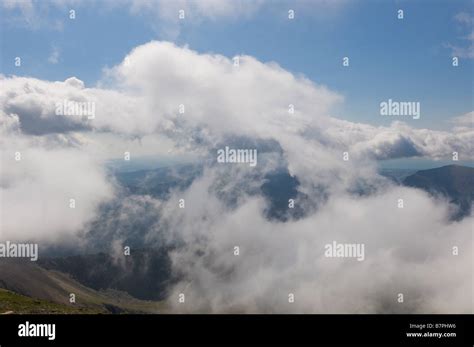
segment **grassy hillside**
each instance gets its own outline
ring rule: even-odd
[[[35,299],[12,292],[4,289],[0,289],[0,314],[4,314],[8,313],[15,314],[88,314],[107,313],[107,310],[103,309],[82,307],[77,307],[59,304],[39,299]]]
[[[0,288],[3,288],[4,297],[0,297],[0,307],[3,312],[21,309],[21,313],[37,313],[38,306],[42,309],[41,313],[163,313],[166,309],[163,302],[139,300],[123,292],[114,290],[99,291],[86,287],[65,274],[57,271],[47,270],[29,261],[19,260],[1,260],[0,265]],[[75,305],[69,302],[70,293],[75,293],[76,299]],[[13,297],[4,293],[14,293],[19,294],[19,298]],[[20,300],[25,297],[29,300]]]

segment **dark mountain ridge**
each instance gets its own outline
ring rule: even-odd
[[[474,168],[456,165],[449,165],[438,168],[425,170],[421,170],[407,177],[403,181],[404,186],[418,188],[428,192],[433,195],[441,195],[449,199],[450,202],[458,206],[458,211],[451,217],[456,220],[460,219],[470,214],[474,195]]]

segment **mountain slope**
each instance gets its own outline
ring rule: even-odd
[[[50,303],[52,308],[56,304],[72,308],[71,312],[65,310],[64,313],[151,313],[162,312],[165,308],[161,302],[148,301],[144,301],[136,299],[123,292],[111,290],[103,291],[97,291],[87,287],[79,283],[66,274],[56,271],[45,269],[32,262],[23,260],[14,260],[8,259],[0,261],[0,288],[25,296]],[[8,311],[9,310],[15,311],[15,303],[13,300],[10,307],[3,302],[2,310]],[[72,305],[69,301],[69,297],[72,292],[76,297],[76,303]],[[28,312],[35,312],[35,306],[32,306]]]
[[[474,168],[467,167],[456,165],[451,165],[433,169],[419,171],[414,174],[407,177],[403,180],[403,184],[410,187],[420,188],[434,195],[442,195],[446,197],[453,203],[459,207],[458,211],[453,215],[453,219],[459,219],[470,214],[472,203],[474,199]]]
[[[0,289],[0,314],[89,314],[106,313],[105,310],[91,308],[79,306],[65,305],[59,304],[45,300],[31,298],[5,289]]]
[[[58,271],[69,274],[73,279],[94,290],[102,290],[111,289],[126,292],[136,298],[143,300],[163,300],[166,296],[166,292],[168,285],[172,282],[171,273],[171,265],[166,251],[162,249],[157,250],[153,249],[133,249],[132,255],[128,257],[124,257],[119,260],[109,254],[103,253],[71,256],[67,257],[44,258],[39,261],[39,265],[46,269]]]

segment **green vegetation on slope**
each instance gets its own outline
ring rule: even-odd
[[[69,306],[55,303],[40,299],[36,299],[21,295],[4,289],[0,289],[0,314],[10,313],[15,314],[88,314],[107,313],[106,309],[100,309],[94,308]]]
[[[0,264],[0,287],[11,293],[16,293],[30,301],[23,302],[21,313],[119,313],[163,313],[167,310],[163,302],[157,301],[139,300],[122,291],[110,289],[98,291],[85,286],[71,278],[69,275],[56,271],[45,269],[29,261],[15,260],[3,260]],[[10,310],[17,313],[18,305],[23,301],[6,301],[7,297],[0,297],[0,314]],[[75,295],[76,303],[71,305],[69,300],[71,292]],[[41,305],[42,311],[37,311],[37,305]]]

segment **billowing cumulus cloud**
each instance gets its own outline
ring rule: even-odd
[[[75,235],[95,214],[100,202],[113,197],[113,187],[106,178],[105,169],[101,167],[99,162],[82,151],[66,145],[64,149],[58,148],[58,141],[54,141],[54,145],[51,149],[46,141],[31,141],[24,139],[11,140],[11,137],[8,142],[0,141],[2,145],[1,176],[0,184],[1,192],[1,225],[0,240],[10,240],[23,241],[32,240],[47,243],[54,243],[68,238]],[[74,208],[71,208],[71,199],[74,199]],[[17,155],[21,156],[20,160],[15,160]]]
[[[100,88],[85,88],[79,80],[72,78],[65,82],[48,82],[25,78],[3,78],[2,82],[5,87],[0,100],[4,113],[18,115],[23,132],[35,134],[86,130],[91,127],[97,130],[136,136],[158,133],[168,135],[183,145],[194,145],[212,146],[229,136],[243,136],[265,139],[276,139],[284,148],[300,140],[307,141],[309,146],[322,146],[325,151],[334,150],[336,154],[346,150],[354,155],[369,156],[378,159],[418,156],[424,156],[438,159],[451,157],[453,151],[458,151],[466,159],[472,157],[471,145],[472,132],[459,132],[455,129],[451,132],[413,128],[402,122],[395,122],[389,127],[375,127],[370,125],[350,122],[330,117],[331,107],[344,100],[341,95],[309,80],[286,71],[273,62],[263,63],[249,56],[240,56],[238,68],[233,60],[220,55],[200,54],[185,47],[179,47],[167,42],[150,42],[135,49],[128,55],[122,64],[109,70]],[[59,117],[55,115],[55,104],[66,100],[81,102],[90,101],[95,103],[96,115],[94,120],[85,120],[80,117]],[[294,106],[294,113],[289,113],[290,104]],[[179,112],[181,105],[183,113]]]
[[[105,173],[104,160],[122,155],[134,141],[157,144],[156,152],[170,149],[210,159],[200,176],[188,187],[174,190],[166,201],[150,197],[129,197],[116,208],[121,218],[116,239],[123,240],[138,221],[150,220],[145,240],[164,239],[174,246],[171,255],[174,271],[182,280],[171,289],[170,303],[174,304],[179,293],[187,294],[186,305],[175,306],[179,310],[220,312],[469,312],[472,289],[470,261],[472,216],[457,222],[449,222],[449,203],[414,189],[395,186],[377,173],[375,160],[411,157],[450,159],[455,150],[461,159],[472,159],[473,130],[464,122],[450,131],[419,129],[399,121],[383,127],[346,121],[332,115],[333,106],[344,101],[342,95],[303,76],[293,74],[273,62],[261,62],[250,56],[239,56],[237,60],[215,54],[204,54],[166,42],[153,41],[135,48],[119,65],[107,70],[103,79],[96,87],[88,87],[76,76],[61,82],[52,82],[24,77],[1,77],[0,122],[2,153],[2,238],[57,240],[77,234],[98,215],[100,204],[119,198],[115,182]],[[304,216],[284,222],[271,220],[265,216],[266,200],[254,192],[265,182],[265,175],[282,167],[299,180],[297,204],[303,204]],[[216,149],[230,144],[245,144],[265,149],[256,168],[215,162]],[[328,258],[324,256],[324,246],[332,241],[365,244],[365,260]],[[66,101],[94,104],[94,117],[58,113],[56,108]],[[398,293],[406,295],[404,305],[396,302]],[[178,199],[186,199],[186,208],[177,209]],[[76,209],[69,209],[69,198],[76,198]],[[288,293],[295,294],[295,304],[288,304]],[[460,246],[459,256],[452,255],[452,246]],[[14,161],[16,151],[22,152],[22,161]],[[403,199],[405,208],[397,208],[398,199]],[[241,249],[238,257],[233,254],[236,245]],[[349,160],[343,160],[343,152],[348,152]]]
[[[263,217],[264,202],[258,198],[250,198],[233,211],[223,206],[212,192],[210,175],[198,181],[182,196],[187,202],[186,212],[182,212],[170,207],[169,213],[163,213],[164,223],[178,234],[185,244],[172,253],[174,267],[184,279],[174,287],[169,301],[178,311],[197,312],[286,312],[348,313],[415,312],[471,312],[470,302],[472,293],[470,256],[472,252],[471,236],[472,218],[450,225],[446,224],[447,204],[433,200],[424,193],[406,188],[385,187],[376,194],[363,198],[346,195],[333,195],[321,209],[301,220],[282,223],[271,222]],[[352,258],[325,258],[325,245],[334,241],[341,243],[360,243],[365,245],[365,258],[362,262]],[[452,255],[452,246],[461,247],[463,253],[458,256]],[[397,209],[397,201],[402,196],[406,204],[404,209]],[[186,304],[179,304],[177,296],[182,293],[186,295]],[[404,294],[404,304],[397,303],[399,293]],[[295,295],[295,302],[290,304],[287,297],[291,293]],[[239,256],[234,254],[234,247],[239,247]]]

